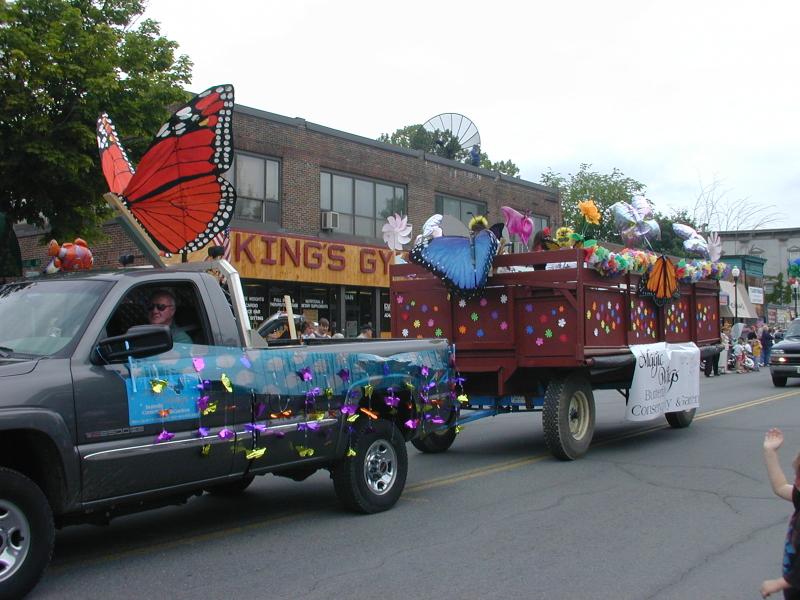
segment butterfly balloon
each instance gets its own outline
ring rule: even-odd
[[[706,258],[710,258],[708,243],[695,229],[685,224],[673,223],[672,226],[674,233],[679,237],[684,240],[683,244],[684,248],[688,254],[700,256]]]
[[[411,262],[418,264],[440,277],[444,282],[456,295],[468,299],[480,292],[485,285],[495,255],[500,244],[491,229],[482,229],[469,237],[453,236],[443,236],[431,239],[429,243],[416,246],[412,249],[409,255]]]
[[[722,242],[719,236],[716,232],[711,232],[708,236],[708,241],[709,257],[711,261],[718,262],[722,255]]]
[[[198,250],[210,242],[215,234],[223,231],[232,217],[236,198],[235,190],[223,175],[232,165],[232,117],[234,102],[234,91],[232,85],[218,85],[206,90],[178,109],[161,128],[134,171],[108,114],[101,114],[97,123],[97,138],[102,168],[111,192],[116,194],[158,247],[165,252],[176,253]]]
[[[527,247],[533,231],[533,222],[530,217],[521,213],[513,208],[504,205],[501,209],[504,216],[506,228],[508,231],[509,235],[518,235],[523,244]]]
[[[647,199],[641,196],[633,197],[631,204],[621,201],[613,204],[610,208],[616,227],[626,246],[633,246],[641,241],[658,240],[662,236],[657,220],[652,219],[653,213],[652,207]]]

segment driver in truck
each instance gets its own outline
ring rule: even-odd
[[[174,320],[176,309],[177,301],[174,295],[170,292],[166,290],[157,290],[152,295],[146,307],[148,312],[148,320],[151,325],[165,325],[170,327],[172,338],[174,343],[192,344],[193,342],[189,335],[181,329],[176,327]]]

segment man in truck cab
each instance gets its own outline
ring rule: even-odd
[[[194,342],[186,332],[175,325],[174,320],[177,303],[175,296],[171,292],[162,289],[154,292],[151,297],[146,307],[148,312],[148,319],[150,324],[155,325],[165,325],[170,327],[171,332],[174,343],[192,344]]]

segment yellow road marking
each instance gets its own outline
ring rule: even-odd
[[[234,534],[270,525],[288,522],[323,511],[303,511],[268,518],[243,525],[195,535],[172,541],[147,545],[97,557],[72,562],[68,559],[62,564],[54,565],[49,571],[58,572],[77,564],[83,566],[189,545],[200,542],[216,540]],[[514,469],[539,462],[551,457],[550,452],[529,457],[498,463],[420,482],[406,487],[404,493],[410,494],[457,483]],[[705,412],[695,416],[695,421],[723,415],[778,400],[800,395],[800,389],[756,399],[731,406]],[[593,448],[667,428],[665,424],[615,436],[592,444]],[[406,498],[413,501],[423,500],[416,498]]]

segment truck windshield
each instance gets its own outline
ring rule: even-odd
[[[46,281],[26,281],[0,286],[0,346],[3,357],[14,356],[51,356],[59,354],[71,345],[98,304],[110,284],[105,282],[81,280],[50,280]]]

